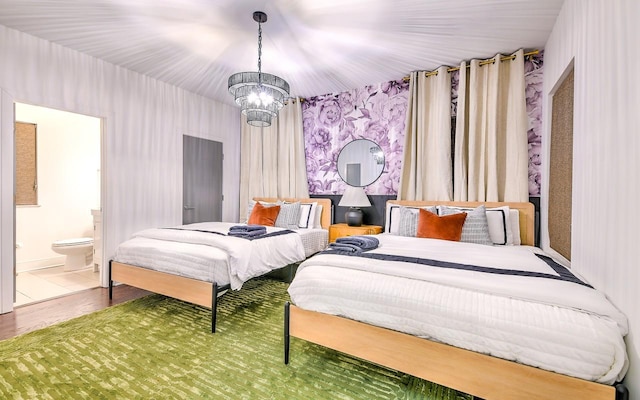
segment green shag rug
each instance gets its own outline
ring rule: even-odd
[[[459,400],[472,398],[432,383],[374,365],[292,337],[290,365],[283,365],[283,303],[288,300],[287,284],[266,279],[247,282],[241,291],[225,294],[219,301],[217,334],[210,334],[210,310],[158,295],[153,295],[116,306],[63,323],[0,342],[0,398],[5,399],[365,399],[436,399]]]

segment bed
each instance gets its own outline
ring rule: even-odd
[[[491,246],[384,234],[376,236],[381,244],[366,257],[341,255],[323,252],[302,263],[289,289],[292,304],[285,304],[285,364],[289,363],[290,337],[299,338],[484,399],[626,399],[628,394],[624,385],[619,384],[628,366],[623,337],[627,331],[626,318],[599,292],[574,273],[566,273],[561,265],[545,259],[540,249],[534,248],[534,208],[528,203],[391,202],[387,203],[387,221],[392,207],[425,207],[439,205],[468,208],[485,205],[487,210],[508,207],[512,217],[517,209],[517,226],[513,220],[505,223],[518,231],[521,245]],[[521,269],[529,271],[535,277],[519,275]]]
[[[225,290],[239,290],[247,280],[270,273],[286,271],[291,275],[299,262],[326,247],[328,239],[328,228],[331,222],[331,203],[330,199],[255,198],[253,202],[272,203],[279,201],[290,203],[300,202],[307,213],[305,223],[312,223],[305,229],[289,229],[266,227],[267,234],[254,240],[227,236],[231,226],[241,225],[235,223],[207,222],[167,228],[149,229],[138,232],[117,247],[114,258],[109,262],[109,298],[115,281],[212,309],[211,330],[215,333],[216,323],[217,298]]]

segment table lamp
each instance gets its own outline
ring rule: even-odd
[[[370,207],[371,204],[363,188],[361,187],[348,186],[343,195],[338,205],[351,208],[345,214],[345,218],[348,226],[362,226],[363,214],[360,207]]]

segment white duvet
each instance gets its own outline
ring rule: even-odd
[[[214,270],[222,263],[228,266],[222,270],[228,272],[228,279],[232,289],[240,289],[243,283],[250,279],[290,264],[299,262],[305,259],[305,252],[300,235],[293,233],[251,240],[236,237],[226,236],[231,226],[239,224],[219,222],[206,222],[180,226],[175,229],[157,228],[140,231],[134,234],[131,240],[118,247],[114,260],[135,265],[154,267],[143,263],[147,260],[156,258],[161,265],[171,263],[178,268],[183,263],[193,269],[201,268],[200,274],[214,278]],[[154,248],[162,245],[162,241],[170,243],[168,248],[185,251],[166,252],[166,257],[157,258],[158,254],[153,252]],[[267,227],[267,234],[282,230],[281,228]],[[185,244],[180,247],[175,243]],[[202,232],[197,230],[212,231]],[[223,235],[210,232],[217,232]]]
[[[336,255],[323,253],[315,256],[301,264],[289,291],[293,303],[305,309],[343,316],[479,352],[568,375],[607,384],[620,380],[626,372],[628,364],[623,337],[627,332],[627,319],[599,291],[575,283],[552,279],[460,270],[402,262]],[[541,249],[525,246],[489,246],[429,239],[410,238],[385,234],[376,236],[381,244],[373,253],[407,256],[510,270],[519,270],[558,275],[551,267],[533,254]]]

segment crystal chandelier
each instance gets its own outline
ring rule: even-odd
[[[241,105],[242,113],[246,115],[248,124],[259,127],[267,127],[271,125],[272,118],[277,116],[279,111],[284,105],[285,100],[289,97],[289,84],[283,79],[277,76],[270,74],[261,72],[262,29],[261,24],[267,21],[267,15],[263,12],[257,11],[253,13],[253,18],[258,24],[258,72],[241,72],[231,75],[228,80],[228,90],[234,96],[236,104]]]

